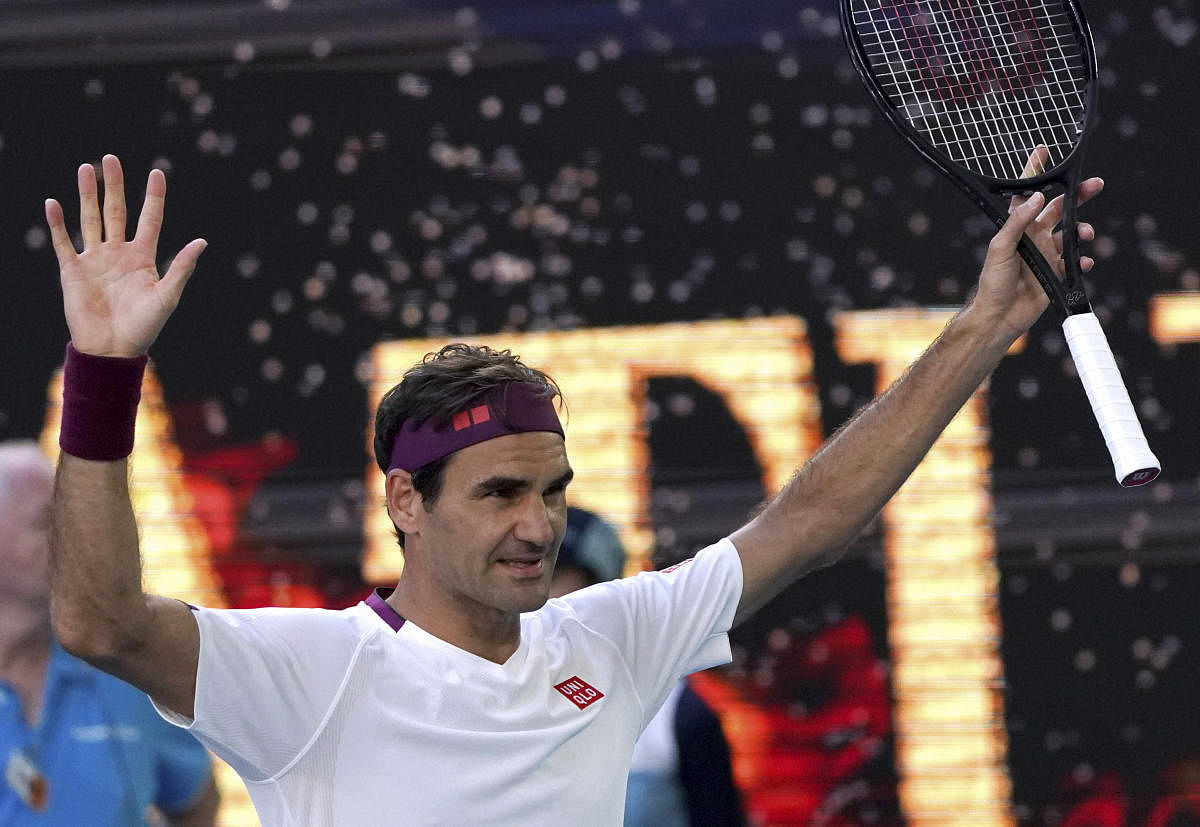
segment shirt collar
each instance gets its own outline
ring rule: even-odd
[[[405,618],[399,615],[385,600],[395,589],[379,587],[373,590],[367,597],[364,602],[370,608],[386,623],[395,631],[398,631],[405,622]]]

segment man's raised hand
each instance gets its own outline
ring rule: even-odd
[[[127,357],[145,354],[177,305],[184,288],[208,242],[197,238],[183,247],[161,278],[156,266],[157,246],[164,213],[166,181],[161,169],[149,172],[145,197],[133,239],[126,240],[126,210],[123,175],[119,160],[111,154],[102,159],[104,190],[102,214],[96,172],[91,164],[83,164],[78,171],[82,252],[77,252],[67,230],[63,210],[55,199],[45,201],[45,215],[60,268],[66,318],[74,346],[79,351],[96,355]]]

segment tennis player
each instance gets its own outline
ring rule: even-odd
[[[103,211],[94,169],[83,165],[78,175],[83,252],[74,249],[59,202],[47,200],[46,215],[59,263],[69,333],[53,529],[55,629],[67,650],[146,691],[167,719],[188,729],[241,774],[264,824],[620,824],[632,744],[682,675],[730,660],[728,629],[805,573],[831,562],[898,489],[960,407],[1047,305],[1046,295],[1014,250],[1025,231],[1055,260],[1062,246],[1054,231],[1063,205],[1037,194],[1014,202],[1011,217],[991,242],[975,296],[901,379],[842,428],[750,522],[678,567],[603,584],[560,599],[548,599],[572,473],[559,416],[559,392],[552,379],[509,353],[456,344],[426,358],[383,398],[376,423],[375,454],[386,481],[386,506],[405,551],[405,568],[396,586],[346,610],[213,610],[142,592],[137,528],[126,485],[137,401],[148,350],[176,306],[206,242],[198,238],[183,247],[161,279],[154,264],[166,190],[162,171],[151,171],[135,235],[127,242],[123,177],[117,158],[105,156]],[[1082,199],[1100,191],[1100,179],[1088,180]]]

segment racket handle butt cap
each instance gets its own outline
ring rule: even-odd
[[[1151,455],[1152,462],[1144,465],[1140,465],[1129,471],[1124,471],[1120,468],[1116,468],[1116,477],[1120,485],[1127,488],[1145,485],[1155,480],[1161,472],[1161,467],[1155,458]]]

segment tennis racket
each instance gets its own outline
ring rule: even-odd
[[[1080,268],[1076,217],[1083,151],[1097,114],[1097,62],[1090,30],[1076,0],[840,0],[841,26],[855,68],[886,119],[925,160],[955,183],[999,226],[1008,218],[1007,197],[1058,188],[1064,192],[1063,233],[1064,276],[1060,278],[1028,237],[1022,237],[1018,250],[1063,316],[1065,337],[1122,486],[1138,486],[1156,479],[1161,467],[1148,445],[1104,333],[1090,305]]]

